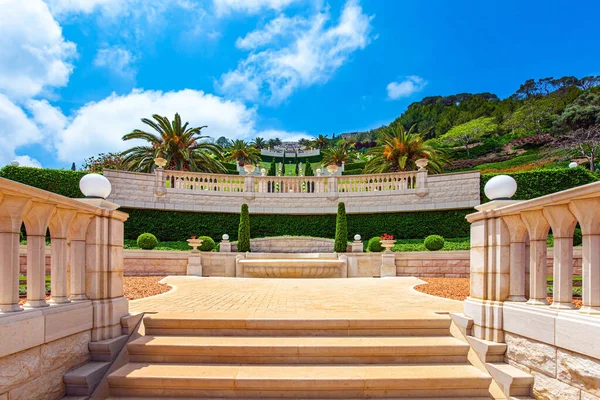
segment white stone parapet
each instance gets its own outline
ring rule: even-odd
[[[470,208],[480,204],[480,172],[428,175],[426,171],[401,172],[397,173],[339,176],[326,175],[309,177],[279,177],[248,175],[244,176],[234,175],[194,173],[158,169],[152,174],[108,170],[103,173],[110,180],[113,190],[109,199],[123,207],[182,211],[238,213],[242,204],[247,202],[251,213],[289,214],[331,214],[336,212],[338,203],[344,201],[348,213],[365,213],[438,210]]]

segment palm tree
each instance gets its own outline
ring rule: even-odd
[[[326,165],[335,164],[339,166],[346,162],[354,160],[356,157],[356,152],[354,149],[354,145],[345,140],[339,140],[335,145],[328,148],[322,151],[323,158],[322,161],[322,165]]]
[[[248,163],[254,164],[260,161],[260,151],[253,147],[252,147],[246,142],[242,140],[235,140],[232,146],[228,150],[230,154],[227,158],[227,161],[236,161],[240,167]]]
[[[391,126],[381,132],[378,145],[370,149],[366,154],[372,157],[367,163],[364,170],[365,173],[379,173],[417,170],[416,160],[423,158],[427,158],[429,162],[427,166],[428,171],[432,173],[441,173],[443,164],[445,163],[444,154],[439,150],[423,143],[423,135],[415,132],[416,125],[413,125],[408,132],[404,128],[400,123],[395,126]]]
[[[267,145],[267,143],[264,138],[260,137],[256,137],[251,143],[251,145],[255,148],[260,150],[261,149],[265,148]]]
[[[329,145],[329,139],[325,136],[321,134],[319,134],[315,140],[315,147],[317,147],[319,149],[323,149]]]
[[[143,172],[151,172],[154,168],[154,158],[160,155],[167,160],[166,169],[175,170],[184,170],[188,171],[217,173],[227,171],[220,161],[223,159],[221,146],[205,141],[209,137],[201,135],[201,130],[207,126],[195,127],[188,127],[188,122],[182,125],[180,116],[176,113],[172,123],[168,118],[155,114],[151,117],[155,120],[145,118],[141,119],[143,123],[153,128],[157,133],[148,132],[136,129],[122,137],[124,141],[136,139],[146,141],[149,145],[141,145],[133,147],[121,153],[125,169]]]

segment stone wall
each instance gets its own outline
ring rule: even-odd
[[[250,240],[251,252],[283,253],[329,253],[333,252],[335,240],[331,239],[310,237],[301,237],[284,236],[280,237],[257,238]],[[237,242],[232,242],[232,251],[237,251]]]
[[[336,214],[338,202],[345,202],[347,213],[363,213],[468,209],[480,204],[480,173],[476,172],[433,175],[427,175],[425,191],[417,194],[417,190],[356,192],[316,193],[252,193],[229,191],[206,191],[183,189],[166,189],[155,195],[155,175],[142,173],[108,170],[103,173],[110,181],[113,187],[109,200],[127,208],[206,212],[239,213],[241,204],[248,203],[250,213],[269,214]]]

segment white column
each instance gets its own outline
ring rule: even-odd
[[[530,298],[527,303],[531,305],[547,305],[547,245],[546,241],[550,227],[541,210],[521,212],[521,216],[523,221],[528,230],[530,241]]]
[[[69,228],[76,214],[76,210],[64,209],[59,208],[50,221],[51,245],[51,303],[57,304],[69,302],[69,294],[68,290],[69,284],[69,277],[67,272],[68,266],[69,248],[68,250],[67,240]]]
[[[510,243],[510,284],[508,301],[525,302],[526,300],[525,296],[526,278],[526,270],[528,262],[528,253],[526,247],[527,229],[519,215],[504,216],[503,219],[509,229]]]

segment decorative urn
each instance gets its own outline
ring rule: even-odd
[[[263,168],[259,171],[261,172],[261,176],[266,176],[266,172],[267,172],[265,168]]]
[[[198,247],[201,246],[201,245],[203,241],[199,239],[198,239],[194,236],[193,236],[189,239],[187,239],[188,245],[192,247],[192,253],[197,253],[199,252]]]
[[[154,159],[155,166],[156,164],[158,168],[162,168],[167,164],[167,160],[163,158],[160,156],[159,156],[155,158]]]
[[[332,175],[336,173],[339,169],[339,167],[335,164],[331,163],[333,164],[329,164],[326,169]]]
[[[425,158],[421,158],[416,160],[415,163],[419,169],[421,171],[425,169],[429,162],[429,160]]]
[[[250,163],[245,163],[243,167],[246,173],[248,174],[252,174],[255,170],[256,169],[255,165],[254,165]]]
[[[386,253],[387,253],[391,252],[391,248],[395,245],[395,241],[393,236],[391,235],[385,234],[380,237],[380,242]]]

